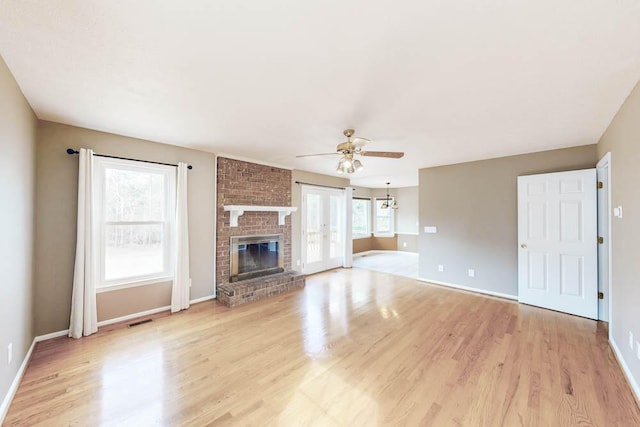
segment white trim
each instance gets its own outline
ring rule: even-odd
[[[29,361],[34,348],[37,341],[34,339],[25,356],[15,376],[13,381],[10,386],[0,406],[0,425],[2,425],[9,408],[16,393],[20,384],[27,367]]]
[[[172,307],[169,305],[165,306],[140,312],[105,320],[98,322],[98,327],[106,326],[117,323],[150,315],[158,313],[165,311],[169,311]]]
[[[37,336],[34,338],[35,342],[39,342],[63,336],[68,336],[69,331],[70,330],[66,329],[61,331],[53,332],[48,334]]]
[[[352,236],[352,240],[366,238],[370,238],[372,235],[373,226],[372,221],[372,205],[371,198],[366,199],[364,198],[353,198],[353,190],[352,188],[351,210],[352,220],[352,224],[353,222],[353,205],[354,201],[362,201],[366,202],[366,232],[361,234],[353,233],[353,224],[351,225]]]
[[[252,212],[278,212],[279,225],[285,225],[285,217],[289,215],[293,212],[297,211],[297,207],[279,206],[246,205],[223,205],[223,209],[230,212],[230,227],[238,227],[238,218],[243,215],[245,211]]]
[[[387,200],[392,201],[396,201],[395,196],[382,196],[380,197],[374,197],[372,201],[372,209],[373,219],[372,223],[373,227],[372,231],[373,233],[373,237],[395,237],[396,233],[395,228],[395,209],[391,208],[391,205],[387,208],[389,212],[390,222],[390,230],[387,232],[378,232],[378,201],[381,200],[382,201]]]
[[[396,235],[404,235],[419,236],[419,233],[417,232],[396,232]]]
[[[361,239],[370,238],[373,236],[370,234],[352,234],[352,240],[357,240]]]
[[[280,164],[268,162],[247,157],[230,154],[224,153],[218,153],[215,158],[221,157],[233,160],[243,161],[260,165],[274,167],[287,170],[294,170],[294,167],[287,166]],[[217,165],[217,160],[216,163]]]
[[[637,403],[640,405],[640,388],[638,384],[632,374],[630,369],[626,363],[617,345],[613,339],[610,339],[609,342],[617,361],[621,368],[626,378],[635,397]]]
[[[95,196],[95,225],[94,230],[96,237],[95,245],[97,256],[97,267],[96,290],[101,289],[112,288],[113,290],[136,286],[134,283],[144,282],[149,283],[155,281],[159,282],[166,278],[173,277],[173,266],[171,254],[174,236],[172,235],[174,216],[170,213],[175,212],[176,200],[176,167],[167,165],[153,164],[132,160],[98,157],[95,161],[94,180]],[[162,241],[163,257],[162,270],[146,274],[118,278],[107,280],[106,275],[106,227],[121,225],[160,225],[163,236]],[[164,183],[162,192],[164,197],[163,220],[135,221],[107,221],[105,216],[107,203],[106,198],[106,171],[109,169],[121,171],[160,175],[164,177]]]
[[[132,288],[136,287],[149,285],[160,284],[172,283],[174,277],[160,277],[158,278],[151,278],[149,279],[124,283],[111,285],[106,285],[102,287],[96,287],[96,294],[102,293]]]
[[[214,192],[213,197],[214,201],[213,218],[213,240],[211,243],[213,246],[213,286],[212,293],[214,299],[217,294],[217,235],[218,219],[217,215],[218,207],[218,197],[217,193],[218,189],[218,157],[219,156],[215,155],[214,164]]]
[[[211,300],[215,299],[217,297],[215,295],[211,295],[207,296],[190,300],[190,304],[195,304]]]
[[[158,308],[123,316],[117,318],[109,319],[98,322],[98,327],[103,326],[148,315],[158,313],[166,310],[170,310],[170,305]],[[34,339],[35,342],[39,342],[59,337],[68,335],[68,329],[63,330],[43,335],[37,336]],[[215,294],[191,300],[189,304],[195,304],[215,299]]]
[[[98,327],[104,326],[121,322],[138,318],[171,310],[171,305],[156,308],[119,317],[105,320],[98,322]],[[207,296],[191,300],[190,299],[190,304],[195,304],[206,301],[211,300],[216,297],[212,295]]]
[[[445,282],[422,278],[418,277],[417,280],[424,282],[447,287],[458,289],[475,293],[487,295],[515,301],[518,299],[517,295],[514,295],[491,291],[478,288],[471,287],[449,283]]]
[[[609,263],[608,280],[609,278],[608,300],[609,310],[608,314],[609,332],[609,340],[613,342],[613,308],[612,301],[613,294],[612,290],[613,286],[613,277],[612,270],[613,272],[612,227],[612,166],[612,156],[611,152],[607,152],[597,164],[595,169],[597,169],[607,166],[608,204],[608,241]]]

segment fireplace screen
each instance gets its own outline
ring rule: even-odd
[[[251,278],[282,272],[284,271],[283,253],[284,251],[282,234],[274,235],[246,236],[237,236],[231,237],[230,246],[230,281],[234,282]]]

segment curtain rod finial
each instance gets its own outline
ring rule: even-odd
[[[71,154],[79,154],[79,152],[71,148],[69,148],[66,150],[67,154],[73,155]]]
[[[192,165],[188,165],[187,167],[189,170],[193,169],[193,166]]]

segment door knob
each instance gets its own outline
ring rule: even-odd
[[[522,244],[519,246],[523,249],[526,249],[527,247],[527,245],[523,243],[524,244]]]

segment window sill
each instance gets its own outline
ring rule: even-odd
[[[375,233],[374,232],[373,237],[395,237],[395,233]]]
[[[352,240],[363,239],[372,237],[371,236],[371,234],[360,234],[358,235],[352,235]]]
[[[120,290],[136,287],[157,284],[170,282],[174,281],[172,276],[170,277],[161,277],[142,280],[129,282],[110,285],[106,285],[96,288],[96,293],[102,293]]]

